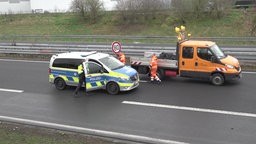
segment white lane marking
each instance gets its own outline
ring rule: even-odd
[[[140,80],[140,82],[145,83],[149,81],[144,80]]]
[[[198,112],[212,113],[228,115],[241,116],[245,117],[249,117],[256,118],[256,114],[250,113],[237,112],[229,111],[218,110],[210,109],[197,108],[191,107],[178,106],[172,105],[155,104],[153,103],[146,103],[131,101],[124,101],[121,103],[125,104],[136,105],[144,106],[155,107],[164,108],[173,109],[182,110]]]
[[[93,129],[80,127],[75,126],[67,125],[60,124],[47,122],[32,120],[19,118],[4,116],[0,116],[0,120],[2,121],[6,121],[18,123],[26,124],[44,127],[53,128],[62,130],[66,130],[70,131],[83,133],[95,135],[108,137],[122,139],[126,140],[150,143],[155,144],[155,143],[162,144],[190,144],[188,143],[170,140],[161,139],[143,136],[141,136],[129,134],[115,132],[102,130]]]
[[[4,61],[17,62],[21,62],[34,63],[50,63],[47,61],[40,61],[26,60],[20,60],[6,59],[0,59],[0,61]]]
[[[25,91],[22,90],[18,90],[10,89],[6,89],[0,88],[0,91],[11,92],[17,93],[21,93]]]
[[[241,73],[250,74],[256,74],[256,72],[251,72],[247,71],[249,72],[246,71]]]

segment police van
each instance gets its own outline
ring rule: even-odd
[[[49,82],[55,85],[56,89],[63,90],[67,86],[77,86],[79,81],[78,67],[84,59],[83,65],[85,73],[86,81],[86,85],[87,91],[97,90],[100,89],[104,89],[110,94],[117,94],[121,91],[128,91],[133,89],[139,86],[139,76],[136,70],[130,67],[125,65],[118,60],[114,57],[108,54],[92,51],[94,52],[70,52],[53,55],[51,58],[49,68]]]

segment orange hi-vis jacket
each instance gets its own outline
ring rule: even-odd
[[[125,55],[122,53],[120,53],[118,59],[124,64],[126,64]]]
[[[157,57],[153,55],[150,62],[151,72],[151,76],[155,77],[156,76],[156,72],[158,67],[158,63],[157,65],[158,61]]]

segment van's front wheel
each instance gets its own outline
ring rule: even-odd
[[[106,88],[108,93],[114,95],[118,94],[120,90],[118,84],[114,82],[109,82],[111,83],[108,83]]]
[[[217,74],[213,74],[211,80],[212,84],[218,86],[223,84],[225,80],[224,79],[223,75],[219,73],[215,73]]]
[[[56,88],[56,89],[60,90],[64,90],[66,86],[66,85],[65,81],[61,78],[57,78],[54,83]]]

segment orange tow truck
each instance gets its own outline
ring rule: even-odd
[[[229,55],[225,55],[215,42],[210,41],[194,40],[189,39],[190,35],[185,31],[185,27],[181,26],[180,28],[176,27],[175,30],[178,35],[178,40],[175,53],[157,52],[145,52],[143,57],[130,57],[132,67],[142,74],[148,74],[150,70],[149,69],[149,64],[151,55],[154,54],[158,56],[158,68],[157,75],[161,78],[168,76],[175,76],[191,78],[203,79],[207,79],[214,85],[223,85],[225,81],[241,79],[241,68],[239,62],[236,58]]]

